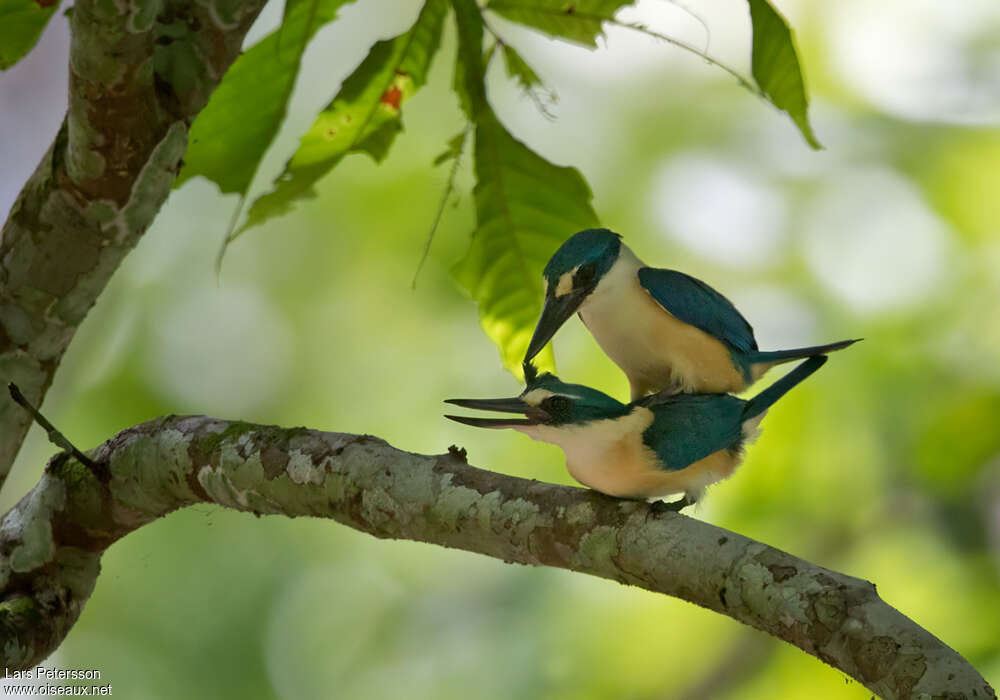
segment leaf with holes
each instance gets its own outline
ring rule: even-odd
[[[314,195],[313,185],[348,154],[366,152],[378,163],[385,158],[396,135],[402,128],[400,116],[403,104],[425,84],[431,61],[439,46],[443,21],[448,9],[448,0],[427,0],[413,26],[406,32],[392,39],[377,42],[363,61],[345,81],[336,97],[319,115],[276,181],[274,189],[256,200],[240,233],[288,211],[296,201]]]

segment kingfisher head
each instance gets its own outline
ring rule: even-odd
[[[603,276],[611,269],[618,257],[622,246],[620,235],[605,228],[583,230],[570,237],[552,256],[544,269],[545,293],[544,307],[525,357],[526,363],[537,355],[560,327],[595,289]]]
[[[490,428],[513,428],[531,434],[541,426],[549,426],[556,429],[587,424],[593,421],[620,417],[628,414],[631,408],[600,391],[581,385],[564,383],[549,372],[535,377],[527,372],[528,386],[518,397],[495,399],[449,399],[445,402],[467,408],[521,414],[524,418],[484,418],[446,415],[449,419],[472,426]]]

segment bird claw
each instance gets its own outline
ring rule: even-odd
[[[660,500],[652,502],[649,506],[650,511],[656,515],[661,515],[668,512],[679,512],[688,506],[693,505],[694,501],[690,500],[687,496],[684,496],[676,501],[667,502]]]

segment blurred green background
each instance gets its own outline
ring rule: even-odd
[[[490,98],[510,131],[553,162],[578,166],[590,182],[600,218],[651,264],[686,270],[726,293],[753,323],[762,349],[865,337],[772,409],[743,467],[689,514],[874,583],[882,596],[966,656],[996,686],[1000,681],[1000,51],[1000,6],[986,1],[960,3],[784,0],[776,3],[795,27],[823,152],[810,151],[789,120],[698,59],[625,29],[612,29],[597,53],[548,39],[495,18],[492,24],[523,53],[560,97],[550,121],[493,66]],[[379,541],[326,521],[259,518],[202,505],[169,516],[111,547],[93,597],[50,666],[100,669],[118,697],[133,698],[864,698],[871,693],[810,656],[711,612],[640,590],[563,571],[527,568],[427,545]],[[350,156],[322,183],[320,198],[233,243],[217,280],[213,260],[236,202],[200,179],[178,190],[99,300],[73,343],[43,409],[80,447],[92,447],[125,427],[165,413],[188,413],[378,435],[405,450],[438,454],[454,443],[467,447],[471,463],[515,475],[568,484],[561,451],[508,431],[478,431],[443,420],[443,397],[510,395],[519,391],[448,275],[473,227],[468,159],[415,291],[409,286],[448,173],[430,162],[463,123],[450,86],[455,37],[449,26],[428,86],[405,106],[405,130],[384,166]],[[419,3],[367,0],[348,7],[310,48],[287,125],[257,180],[261,190],[372,42],[407,28]],[[56,131],[60,110],[37,117],[17,97],[39,76],[55,76],[55,96],[65,91],[65,20],[59,16],[30,60],[0,79],[6,137],[18,163],[5,166],[5,191],[15,192]],[[749,24],[743,0],[689,2],[711,34],[676,4],[647,0],[621,16],[693,42],[748,74]],[[560,375],[625,398],[628,384],[576,320],[555,339]],[[36,482],[52,448],[35,428],[1,497],[4,510]],[[15,152],[9,131],[19,113],[39,147]],[[281,8],[269,6],[254,37],[275,26]]]

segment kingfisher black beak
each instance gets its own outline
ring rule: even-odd
[[[446,415],[447,418],[470,426],[488,428],[505,428],[519,426],[534,425],[545,422],[548,418],[548,414],[544,410],[530,405],[518,397],[495,399],[449,399],[444,402],[466,408],[508,413],[515,413],[524,414],[526,418],[484,418]]]
[[[572,290],[559,297],[552,294],[547,295],[545,304],[528,348],[524,362],[528,362],[540,352],[566,320],[575,313],[587,295],[587,290]]]

